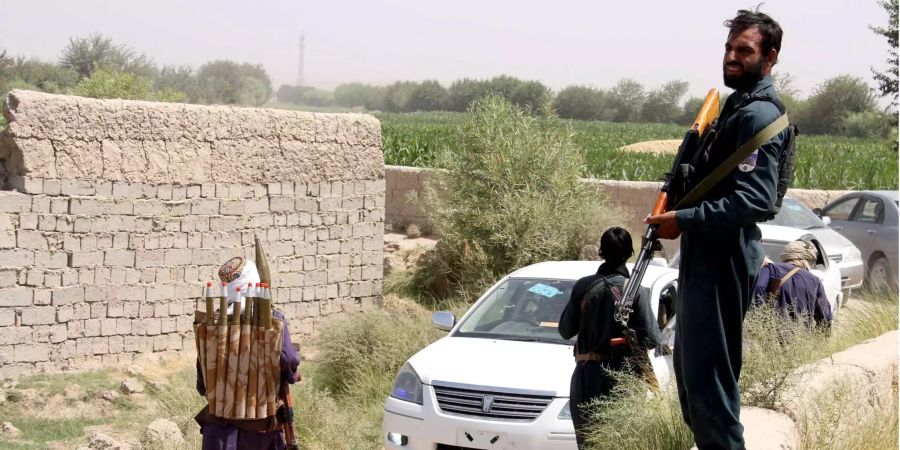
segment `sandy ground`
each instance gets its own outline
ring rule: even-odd
[[[660,154],[675,154],[682,140],[658,140],[656,141],[647,141],[628,145],[620,148],[621,151],[636,152],[646,152]]]

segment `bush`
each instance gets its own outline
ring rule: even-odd
[[[591,421],[587,435],[588,448],[603,449],[610,448],[610,443],[615,443],[614,448],[622,450],[660,450],[664,449],[681,450],[690,448],[693,444],[693,434],[683,420],[674,381],[656,394],[648,396],[648,387],[644,380],[628,373],[617,375],[618,382],[610,397],[599,400],[589,406]]]
[[[431,207],[432,221],[441,234],[441,240],[434,250],[420,260],[423,269],[417,271],[418,285],[440,295],[447,294],[450,289],[480,293],[484,287],[509,271],[535,262],[558,259],[576,259],[583,245],[600,235],[599,204],[588,198],[587,189],[579,180],[584,158],[573,141],[571,129],[554,126],[549,120],[530,116],[499,96],[490,95],[475,102],[465,121],[459,147],[455,150],[446,150],[437,156],[438,166],[446,169],[426,191],[426,200]]]
[[[898,125],[896,115],[886,113],[877,111],[867,111],[863,112],[851,113],[843,118],[840,131],[841,135],[863,138],[891,138],[891,132],[896,130]]]
[[[606,110],[605,99],[605,91],[585,86],[568,86],[558,93],[554,101],[554,108],[556,113],[562,118],[585,120],[607,120],[612,118],[603,116]]]

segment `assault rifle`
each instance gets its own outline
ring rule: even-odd
[[[675,156],[671,171],[666,174],[651,215],[657,215],[673,209],[680,203],[691,187],[691,162],[701,147],[707,131],[719,114],[719,95],[716,89],[711,88],[692,126],[686,133]],[[642,238],[642,243],[630,279],[626,282],[625,291],[615,308],[615,320],[627,329],[627,323],[647,268],[654,255],[661,247],[657,234],[658,224],[649,224]]]

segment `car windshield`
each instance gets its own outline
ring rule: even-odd
[[[497,286],[460,325],[454,335],[464,337],[475,337],[570,344],[575,341],[563,339],[558,332],[558,321],[568,301],[575,282],[570,280],[510,278]]]
[[[768,223],[776,225],[803,229],[822,228],[826,227],[825,223],[817,216],[805,206],[793,199],[789,198],[784,198],[782,207],[779,213]]]

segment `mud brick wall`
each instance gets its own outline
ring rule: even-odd
[[[379,122],[368,116],[88,99],[13,90],[8,99],[9,126],[0,138],[0,173],[4,188],[0,193],[0,375],[45,368],[52,369],[128,362],[142,353],[193,351],[192,316],[205,281],[213,280],[220,263],[239,254],[253,258],[253,237],[258,234],[269,256],[277,307],[286,313],[296,339],[314,332],[326,317],[376,306],[381,298],[385,193]]]

